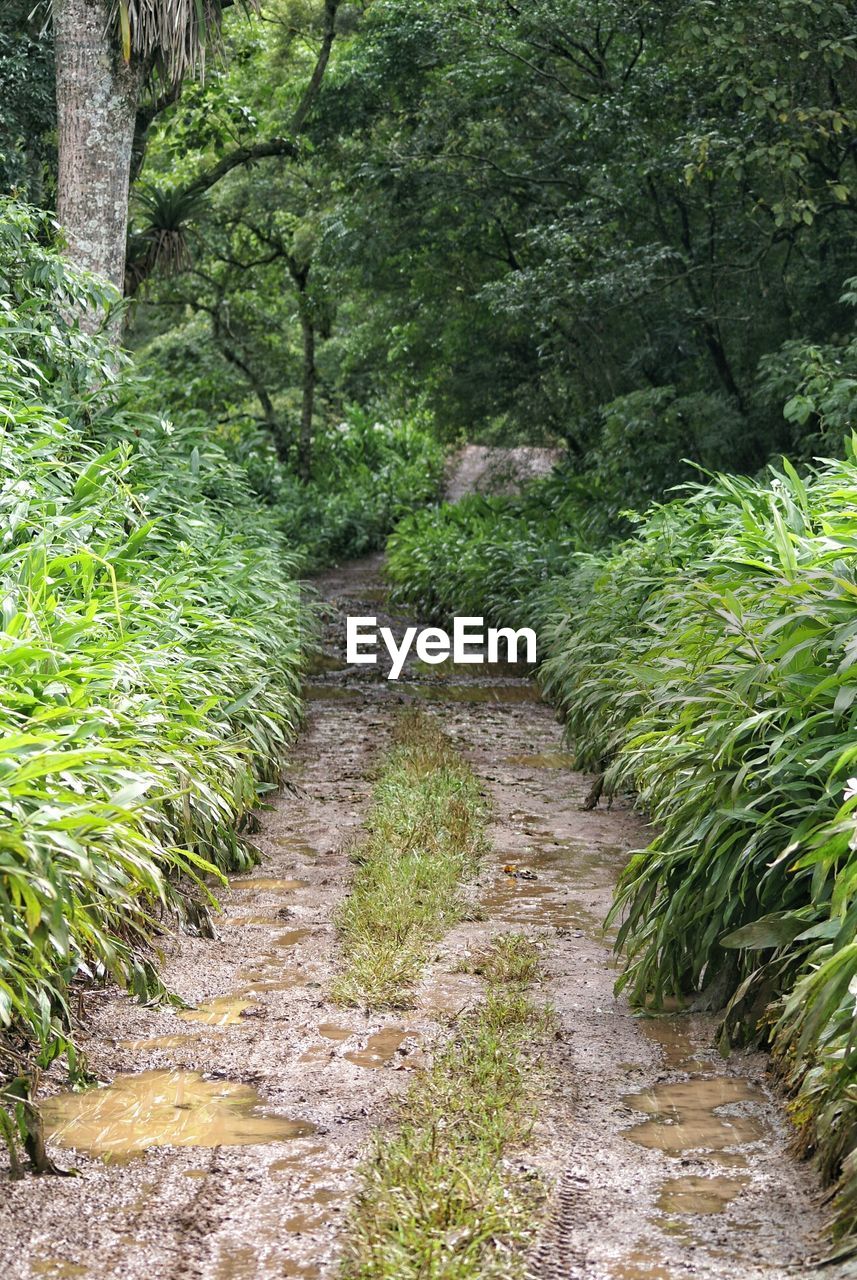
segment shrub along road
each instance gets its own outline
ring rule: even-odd
[[[710,1025],[703,1017],[639,1020],[611,993],[616,971],[600,926],[627,851],[645,839],[638,817],[621,805],[581,812],[589,780],[569,770],[552,713],[520,670],[407,666],[402,682],[386,682],[370,667],[343,669],[345,614],[378,614],[400,634],[404,621],[385,617],[377,559],[328,574],[316,584],[331,607],[323,661],[308,686],[308,717],[287,785],[252,835],[263,861],[226,892],[215,940],[163,934],[167,981],[194,1009],[144,1007],[113,991],[86,995],[84,1047],[95,1075],[113,1088],[47,1100],[53,1158],[82,1176],[8,1183],[0,1207],[0,1258],[7,1276],[210,1278],[304,1276],[524,1276],[635,1280],[682,1277],[776,1280],[800,1272],[825,1243],[813,1176],[787,1154],[788,1127],[765,1082],[761,1055],[715,1056]],[[412,879],[401,885],[403,920],[424,931],[406,959],[400,1000],[365,976],[366,930],[375,887],[372,869],[389,838],[415,849],[388,813],[397,788],[408,811],[430,814],[438,798],[456,794],[456,828],[469,843],[460,874],[482,853],[474,879],[432,906]],[[418,707],[416,743],[402,737],[402,709]],[[478,1078],[487,1081],[482,1121],[467,1102]],[[362,912],[347,897],[355,870],[363,882]],[[451,1170],[469,1178],[467,1196],[450,1184]],[[48,1096],[60,1088],[59,1072],[44,1082]],[[498,934],[520,935],[491,947]]]

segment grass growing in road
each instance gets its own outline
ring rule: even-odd
[[[522,1176],[504,1157],[527,1139],[544,1082],[537,1054],[553,1032],[553,1015],[533,1003],[526,990],[539,971],[534,945],[518,934],[497,937],[477,968],[487,981],[485,1002],[460,1020],[456,1034],[427,1071],[418,1075],[401,1104],[401,1126],[394,1136],[381,1132],[362,1170],[362,1186],[347,1230],[348,1252],[343,1267],[343,1280],[514,1280],[524,1275],[526,1246],[532,1241],[538,1217],[535,1211],[544,1194],[542,1184]]]
[[[378,1007],[399,1007],[408,1002],[408,992],[428,958],[433,941],[467,913],[461,887],[475,870],[483,848],[486,811],[477,780],[430,715],[407,713],[398,723],[395,743],[376,784],[366,839],[355,855],[358,866],[350,894],[337,917],[345,964],[332,993],[340,1002]]]

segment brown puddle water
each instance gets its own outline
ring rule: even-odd
[[[318,1028],[319,1033],[327,1039],[339,1042],[346,1040],[355,1033],[351,1029],[339,1026],[332,1023],[321,1023]]]
[[[30,1261],[30,1269],[34,1274],[45,1277],[49,1280],[63,1280],[86,1276],[87,1272],[87,1267],[57,1258],[43,1258]]]
[[[201,1004],[193,1009],[183,1010],[176,1016],[185,1021],[202,1023],[213,1026],[234,1025],[242,1021],[242,1014],[252,1003],[246,992],[220,996]]]
[[[396,1027],[383,1029],[371,1035],[368,1040],[365,1048],[351,1051],[345,1054],[345,1058],[359,1066],[366,1068],[379,1068],[384,1066],[393,1056],[408,1034],[404,1029]]]
[[[259,1273],[259,1254],[256,1247],[244,1246],[234,1246],[221,1250],[215,1274],[215,1280],[257,1280]],[[285,1259],[278,1260],[279,1275],[290,1280],[317,1280],[319,1273],[318,1268],[311,1264],[305,1266],[299,1263]]]
[[[688,1033],[683,1019],[665,1016],[640,1019],[640,1026],[646,1037],[660,1048],[664,1064],[667,1068],[681,1070],[691,1074],[711,1071],[715,1055],[713,1048],[701,1048],[694,1045]]]
[[[313,933],[313,929],[309,928],[295,928],[284,932],[278,935],[273,941],[274,946],[286,948],[294,946]]]
[[[333,1060],[334,1050],[328,1045],[322,1043],[320,1044],[312,1045],[300,1055],[299,1062],[303,1063],[328,1064]]]
[[[326,1149],[323,1145],[306,1147],[297,1153],[276,1159],[267,1166],[268,1174],[285,1173],[300,1173],[305,1171],[311,1158],[325,1153]]]
[[[706,1177],[689,1175],[668,1180],[663,1183],[658,1200],[658,1208],[670,1214],[713,1214],[722,1212],[751,1180],[745,1176],[716,1176]]]
[[[613,1264],[611,1268],[612,1280],[675,1280],[675,1273],[653,1255],[641,1249],[630,1253],[624,1262]]]
[[[219,1280],[256,1280],[263,1270],[266,1275],[317,1277],[321,1274],[317,1264],[283,1257],[280,1251],[285,1233],[300,1236],[323,1230],[340,1210],[343,1202],[343,1190],[330,1185],[331,1179],[344,1175],[343,1167],[330,1159],[330,1151],[322,1146],[303,1146],[286,1157],[275,1160],[267,1168],[268,1176],[288,1175],[288,1189],[273,1202],[269,1201],[257,1223],[255,1246],[228,1245],[220,1250],[216,1274]],[[312,1160],[319,1155],[327,1156],[323,1168],[313,1168]]]
[[[111,1085],[78,1093],[66,1093],[46,1100],[41,1107],[47,1137],[58,1144],[112,1159],[127,1158],[161,1146],[197,1147],[240,1146],[276,1142],[305,1136],[316,1131],[310,1122],[291,1119],[264,1111],[257,1090],[241,1082],[204,1079],[198,1072],[149,1070],[133,1075],[119,1075]]]
[[[695,1248],[692,1219],[725,1212],[751,1182],[751,1176],[740,1172],[748,1163],[740,1148],[764,1138],[768,1127],[759,1117],[739,1110],[741,1104],[765,1102],[763,1092],[746,1078],[714,1074],[714,1049],[699,1048],[694,1040],[710,1038],[696,1018],[684,1016],[641,1018],[641,1029],[660,1049],[665,1067],[671,1072],[687,1073],[687,1079],[657,1083],[652,1089],[625,1095],[624,1104],[651,1117],[623,1131],[625,1139],[664,1154],[667,1158],[681,1158],[690,1152],[715,1167],[711,1174],[693,1174],[664,1178],[659,1190],[651,1228],[677,1233]],[[671,1280],[671,1273],[654,1250],[640,1246],[612,1271],[613,1280]],[[716,1173],[717,1166],[729,1172]]]
[[[285,1230],[300,1234],[317,1229],[325,1225],[328,1219],[328,1212],[324,1212],[327,1206],[342,1199],[342,1192],[327,1188],[317,1188],[310,1196],[297,1203],[305,1206],[286,1220],[284,1224]]]
[[[244,993],[251,995],[292,990],[296,987],[304,984],[311,975],[295,972],[284,975],[277,979],[264,979],[252,981],[244,988]]]
[[[684,1082],[659,1084],[651,1090],[625,1096],[624,1101],[630,1108],[649,1114],[652,1118],[627,1130],[624,1137],[643,1146],[677,1156],[689,1151],[718,1151],[757,1141],[765,1134],[764,1126],[756,1117],[739,1114],[718,1114],[721,1108],[744,1102],[764,1100],[762,1094],[746,1081],[734,1076],[694,1077]]]
[[[592,935],[604,936],[602,915],[591,910],[584,896],[614,882],[617,872],[628,858],[625,852],[610,846],[595,849],[576,841],[554,842],[547,832],[527,828],[528,814],[518,814],[524,834],[530,835],[536,843],[526,850],[500,855],[501,860],[495,871],[495,879],[479,898],[483,909],[502,922],[515,925],[549,925],[558,928],[578,928]]]

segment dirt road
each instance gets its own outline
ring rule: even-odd
[[[355,1164],[372,1131],[388,1122],[392,1102],[437,1043],[452,1015],[479,997],[480,979],[455,971],[464,955],[500,929],[524,930],[539,939],[548,976],[542,995],[557,1007],[561,1029],[550,1074],[555,1086],[521,1162],[551,1178],[557,1190],[529,1266],[533,1277],[597,1280],[775,1280],[807,1272],[823,1228],[813,1176],[789,1157],[783,1113],[768,1093],[761,1056],[716,1057],[705,1020],[636,1018],[612,994],[615,966],[600,927],[625,852],[644,838],[639,819],[625,807],[579,812],[588,781],[569,770],[551,710],[538,701],[532,683],[515,670],[422,668],[412,660],[399,684],[380,679],[374,668],[343,669],[344,614],[384,613],[379,560],[371,559],[326,576],[317,586],[331,605],[325,660],[309,685],[308,721],[293,758],[289,786],[274,800],[254,838],[263,861],[225,893],[215,940],[164,935],[167,981],[195,1010],[143,1007],[112,991],[86,997],[86,1047],[92,1069],[113,1087],[55,1099],[47,1108],[56,1159],[81,1175],[3,1184],[0,1200],[0,1259],[6,1277],[89,1277],[93,1280],[220,1280],[335,1276],[344,1210],[355,1189]],[[349,847],[359,832],[376,760],[400,706],[411,701],[433,711],[478,772],[493,803],[492,850],[472,891],[484,917],[456,928],[439,947],[412,1009],[386,1016],[336,1008],[326,996],[338,960],[333,915],[350,882]]]

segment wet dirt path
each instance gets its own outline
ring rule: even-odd
[[[456,970],[467,954],[503,928],[525,931],[539,940],[548,977],[542,995],[556,1007],[561,1025],[550,1073],[554,1084],[528,1150],[515,1158],[556,1185],[544,1228],[530,1260],[531,1276],[569,1280],[778,1280],[805,1274],[822,1229],[814,1178],[786,1154],[787,1127],[766,1086],[761,1055],[740,1055],[724,1063],[710,1047],[712,1027],[702,1019],[639,1020],[611,993],[616,971],[600,927],[624,853],[644,838],[639,818],[623,806],[581,813],[588,780],[570,771],[553,716],[520,670],[426,668],[411,660],[401,682],[386,682],[370,667],[342,670],[345,613],[384,615],[379,560],[369,559],[328,575],[316,585],[332,607],[324,661],[308,686],[308,720],[290,766],[290,784],[263,815],[255,841],[263,862],[224,893],[216,940],[165,937],[167,981],[195,1010],[145,1008],[112,991],[88,995],[86,1047],[91,1067],[110,1088],[53,1100],[45,1109],[58,1162],[79,1169],[81,1177],[0,1185],[0,1262],[8,1277],[90,1277],[94,1280],[221,1280],[335,1276],[341,1229],[361,1151],[448,1022],[480,994],[480,980]],[[473,890],[483,918],[458,926],[441,943],[410,1010],[381,1015],[336,1008],[325,997],[337,963],[333,912],[349,886],[349,849],[359,834],[375,757],[389,745],[391,723],[402,705],[415,703],[435,713],[484,782],[493,804],[492,848]]]

